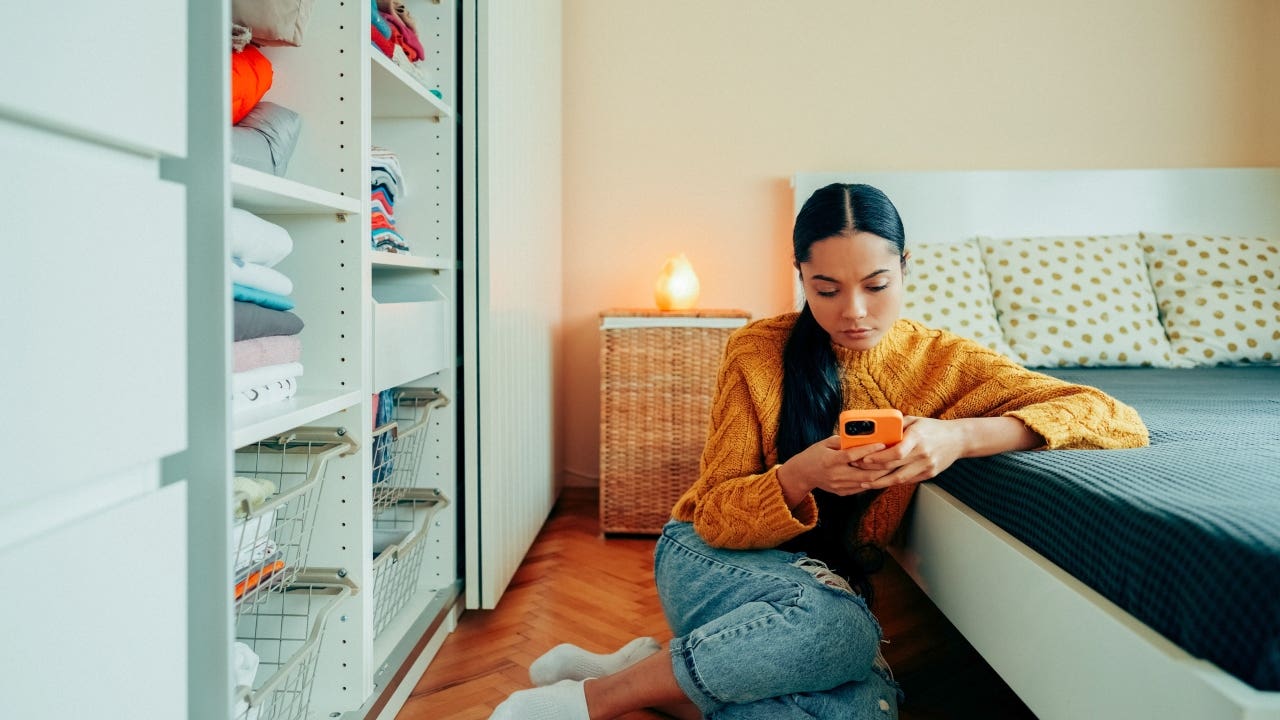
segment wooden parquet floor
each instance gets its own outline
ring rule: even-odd
[[[466,611],[397,716],[397,720],[484,720],[510,692],[530,687],[527,670],[532,661],[559,642],[571,642],[596,652],[610,652],[635,637],[649,635],[664,643],[671,637],[657,597],[652,572],[653,538],[600,536],[595,490],[569,487],[563,494],[495,611]],[[1029,719],[1033,716],[901,569],[891,563],[877,578],[876,613],[889,640],[884,652],[907,696],[900,713],[902,720],[985,718]],[[652,711],[628,713],[624,720],[654,720],[667,717]]]

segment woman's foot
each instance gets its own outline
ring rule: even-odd
[[[529,671],[531,680],[536,687],[548,686],[563,680],[582,680],[610,675],[620,671],[659,651],[661,647],[652,637],[635,638],[616,652],[607,655],[592,653],[572,644],[560,644],[533,662]]]
[[[489,720],[590,720],[587,707],[583,681],[563,680],[551,685],[515,692],[496,708]]]

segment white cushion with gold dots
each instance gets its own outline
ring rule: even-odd
[[[1163,322],[1174,353],[1201,365],[1253,362],[1273,363],[1280,360],[1280,242],[1260,238],[1141,233],[1142,245]]]
[[[978,238],[992,287],[993,301],[1004,337],[1023,364],[1035,367],[1098,366],[1172,366],[1176,364],[1159,317],[1138,234],[1094,237]]]
[[[1002,336],[991,299],[991,289],[976,240],[947,244],[908,245],[910,256],[905,280],[903,316],[917,320],[930,327],[941,329],[972,339],[1013,359],[1017,359]]]

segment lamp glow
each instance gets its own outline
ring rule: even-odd
[[[655,301],[659,310],[686,310],[694,307],[700,292],[700,283],[690,263],[683,253],[667,258],[655,284]]]

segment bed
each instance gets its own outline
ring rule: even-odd
[[[1049,374],[1102,388],[1140,410],[1152,433],[1152,445],[1141,450],[1022,453],[962,462],[918,490],[900,544],[891,549],[902,566],[1037,716],[1044,718],[1119,717],[1280,719],[1280,366],[1176,368],[1053,368]],[[899,207],[911,242],[958,242],[976,236],[1046,236],[1123,233],[1144,229],[1280,238],[1280,170],[1274,169],[1153,170],[800,174],[792,178],[797,207],[813,190],[830,182],[866,182],[884,190]]]

